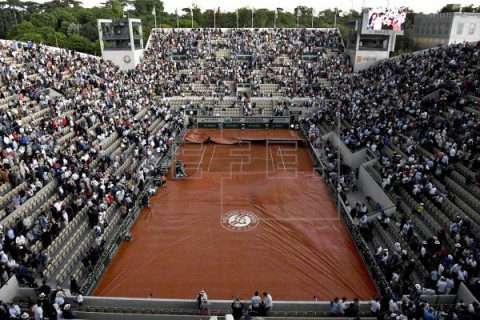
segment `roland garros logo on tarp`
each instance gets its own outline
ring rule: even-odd
[[[233,231],[249,231],[255,228],[259,224],[259,220],[257,216],[251,212],[242,210],[236,210],[227,213],[222,216],[221,221],[221,225],[228,230]]]

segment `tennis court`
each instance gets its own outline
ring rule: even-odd
[[[185,165],[187,174],[191,175],[200,171],[200,173],[215,172],[231,172],[232,174],[247,173],[260,173],[312,171],[312,165],[306,148],[301,147],[297,141],[290,142],[286,141],[277,141],[275,142],[244,142],[238,145],[219,145],[214,143],[210,145],[203,144],[189,143],[185,144],[180,150],[177,160],[181,160]]]
[[[166,188],[161,188],[151,199],[151,208],[142,212],[132,229],[134,241],[123,243],[105,273],[95,292],[97,296],[147,297],[151,292],[155,298],[194,298],[200,289],[205,289],[211,299],[228,299],[237,294],[247,299],[256,291],[269,291],[276,300],[311,300],[314,295],[321,300],[329,300],[336,296],[368,300],[376,294],[376,290],[349,234],[338,214],[328,189],[319,175],[313,171],[311,158],[298,132],[286,130],[246,130],[241,132],[226,130],[198,130],[188,133],[184,145],[179,148],[176,159],[185,163],[187,178],[175,179],[170,174]]]

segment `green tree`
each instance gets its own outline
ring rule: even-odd
[[[69,24],[67,31],[67,33],[69,36],[75,34],[79,34],[80,32],[80,25],[73,22]]]
[[[282,27],[291,28],[296,26],[296,15],[290,12],[283,12],[285,11],[278,13],[277,23],[277,27]]]
[[[123,18],[123,8],[121,3],[120,0],[112,0],[110,1],[111,5],[111,9],[113,17],[113,18],[117,18],[119,19]]]
[[[95,14],[97,8],[88,9],[84,8],[79,8],[76,15],[78,23],[83,25],[84,24],[91,23],[91,22],[96,20],[97,18]]]
[[[164,9],[163,1],[159,0],[132,0],[131,3],[135,10],[134,10],[137,15],[140,16],[152,15],[152,11],[154,7],[157,14],[157,15],[165,10]]]
[[[258,9],[256,12],[254,20],[254,26],[257,28],[263,28],[269,26],[267,25],[268,19],[268,10],[266,9]]]
[[[93,42],[98,39],[98,35],[97,24],[95,20],[93,20],[87,23],[81,24],[80,29],[79,31],[81,35]]]
[[[30,1],[27,1],[23,2],[23,7],[25,10],[26,15],[28,16],[32,14],[41,12],[42,10],[42,4],[36,2]]]
[[[25,42],[31,41],[37,43],[42,43],[44,40],[42,34],[35,32],[27,32],[29,33],[24,33],[18,36],[17,39],[17,40]]]
[[[214,10],[207,10],[203,13],[200,12],[198,16],[194,13],[194,17],[195,21],[201,25],[201,26],[212,27],[214,26]],[[215,23],[218,28],[219,24],[219,14],[215,12]]]
[[[75,14],[75,9],[74,9],[67,7],[61,7],[63,8],[58,8],[53,11],[52,10],[52,14],[56,16],[57,20],[57,25],[56,30],[57,30],[61,28],[65,29],[62,31],[66,32],[68,28],[68,25],[72,22],[77,22],[77,20]]]
[[[4,38],[8,29],[12,26],[19,23],[23,21],[28,17],[28,13],[25,7],[24,3],[18,0],[8,0],[0,2],[0,38]]]
[[[43,13],[36,13],[31,15],[29,19],[29,20],[34,26],[39,27],[47,27],[56,28],[57,26],[57,18],[55,14],[47,12]]]
[[[217,21],[218,19],[217,26],[219,26],[225,28],[235,28],[236,26],[236,13],[234,12],[223,12],[225,13],[218,14],[218,16]]]
[[[456,7],[450,4],[448,5],[446,5],[439,10],[439,13],[458,12],[479,12],[480,10],[480,6],[476,7],[472,4],[471,4],[467,6],[460,7]]]
[[[24,34],[35,33],[36,28],[35,27],[31,22],[27,21],[26,21],[21,22],[21,23],[14,25],[8,30],[7,34],[7,38],[10,39],[16,39],[18,40],[20,36]]]
[[[404,34],[403,36],[397,36],[396,39],[395,50],[392,55],[393,56],[400,55],[412,52],[415,50],[415,47],[412,34],[413,28],[414,18],[416,14],[413,10],[407,13],[407,17]]]
[[[68,32],[70,25],[73,23],[69,21],[63,21],[60,26],[61,27],[57,28],[57,31],[61,32],[67,35],[68,35]]]
[[[24,2],[17,0],[0,0],[0,38],[19,38],[22,34],[39,39],[40,34],[47,44],[71,48],[83,48],[89,52],[99,52],[97,24],[96,20],[100,18],[119,19],[125,17],[137,18],[142,19],[144,43],[148,38],[150,31],[154,26],[154,18],[151,11],[155,7],[158,27],[176,27],[176,15],[164,12],[163,0],[107,0],[93,8],[84,8],[80,6],[80,2],[75,0],[54,0],[39,4],[32,1]],[[299,19],[299,27],[310,27],[312,20],[312,8],[300,6],[292,12],[287,12],[278,7],[277,27],[295,27],[297,23],[296,10],[300,10],[302,15]],[[194,14],[194,27],[213,27],[213,8],[202,12],[195,4],[192,9]],[[217,27],[237,27],[237,11],[223,12],[217,7],[215,18]],[[254,19],[254,27],[273,27],[275,11],[264,9],[257,9]],[[334,10],[330,9],[318,13],[314,18],[314,27],[333,27],[335,15]],[[252,12],[250,8],[238,8],[238,27],[251,27]],[[360,13],[351,10],[343,15],[337,17],[337,26],[345,37],[349,17],[359,17]],[[191,28],[190,8],[184,8],[179,17],[179,27]],[[397,38],[397,46],[402,49],[411,47],[407,31],[406,36]],[[468,6],[463,9],[468,12],[474,6]],[[21,23],[24,19],[32,24]],[[411,13],[407,17],[414,17]]]
[[[205,16],[201,11],[199,7],[195,5],[192,5],[192,10],[189,9],[191,8],[183,8],[184,15],[183,15],[185,19],[190,19],[190,24],[186,27],[191,27],[191,12],[193,13],[194,21],[194,27],[205,27],[203,26],[213,27],[213,18],[211,20],[207,20]],[[213,14],[212,15],[211,17],[213,17]],[[207,10],[210,11],[212,10]]]
[[[238,11],[238,24],[240,28],[244,27],[249,28],[251,25],[251,9],[249,8],[239,8]]]
[[[42,27],[36,28],[36,32],[42,34],[42,36],[43,36],[45,40],[49,34],[52,34],[56,32],[52,27],[44,26],[46,27]]]
[[[92,42],[86,38],[80,35],[76,34],[75,34],[68,37],[67,40],[66,44],[66,48],[71,49],[82,52],[90,53],[94,50],[94,46]]]
[[[59,8],[77,8],[81,5],[81,1],[69,0],[53,0],[51,1],[45,2],[41,5],[41,9],[46,12],[49,12]]]
[[[328,9],[321,11],[318,16],[319,16],[320,24],[319,22],[320,27],[325,28],[334,26],[335,18],[335,11],[331,9]],[[337,18],[337,23],[339,22]]]
[[[57,32],[53,32],[46,35],[44,35],[45,43],[46,44],[50,46],[58,47],[62,48],[66,48],[67,44],[67,36],[63,33]]]
[[[301,27],[307,27],[311,26],[311,10],[313,9],[305,6],[297,6],[299,7],[295,8],[295,15],[298,19],[299,25]]]

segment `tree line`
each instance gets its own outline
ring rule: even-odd
[[[12,39],[23,41],[41,42],[47,45],[70,49],[92,54],[100,55],[100,47],[98,39],[97,19],[107,19],[138,18],[142,20],[145,43],[153,27],[166,28],[181,27],[188,28],[192,27],[192,13],[193,15],[193,28],[213,27],[232,28],[252,27],[252,10],[248,8],[239,8],[233,12],[222,11],[220,7],[208,9],[203,11],[198,7],[186,8],[179,8],[177,13],[166,13],[161,0],[108,0],[92,8],[83,8],[80,1],[72,0],[54,0],[43,3],[38,3],[31,1],[9,0],[1,0],[0,5],[0,39]],[[257,9],[253,15],[253,24],[254,28],[284,27],[291,28],[296,27],[307,28],[311,27],[320,28],[337,26],[345,39],[348,32],[348,19],[361,17],[361,12],[353,10],[343,12],[334,8],[317,12],[312,8],[299,6],[292,13],[279,8],[275,10]],[[414,14],[410,13],[405,36],[397,38],[397,47],[402,53],[413,50],[410,32],[412,27]],[[474,11],[480,8],[472,6],[462,8],[462,11]],[[446,12],[450,8],[444,7],[440,12]]]

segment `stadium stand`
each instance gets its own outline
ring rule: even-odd
[[[367,212],[355,209],[351,214],[359,220],[359,225],[395,295],[409,294],[413,297],[430,289],[432,293],[447,294],[456,293],[461,282],[468,285],[478,294],[479,269],[477,263],[479,257],[478,244],[478,205],[474,199],[478,185],[478,128],[479,124],[477,90],[479,70],[478,65],[479,46],[465,43],[447,47],[440,47],[415,54],[392,59],[382,62],[376,67],[361,73],[347,75],[331,83],[336,88],[320,98],[322,104],[314,116],[306,121],[315,140],[323,132],[336,131],[345,146],[353,152],[367,148],[374,154],[377,160],[367,168],[377,182],[394,201],[397,209],[384,224],[384,217],[368,219],[368,213],[383,210],[376,207],[375,194],[370,197],[371,205]],[[325,161],[332,163],[330,172],[336,172],[335,165],[339,157],[332,156]],[[328,141],[326,150],[337,147]]]
[[[343,55],[343,42],[337,29],[239,29],[163,30],[154,30],[142,63],[134,70],[121,72],[112,64],[99,58],[37,44],[30,47],[15,41],[2,41],[0,55],[0,113],[1,157],[0,180],[1,281],[4,286],[14,274],[20,284],[39,290],[43,278],[53,287],[67,287],[71,275],[81,284],[90,283],[118,230],[137,210],[157,164],[169,155],[184,130],[185,110],[198,110],[202,116],[283,116],[293,107],[302,107],[312,115],[301,119],[324,176],[353,219],[348,226],[367,265],[379,283],[381,296],[379,313],[402,319],[426,317],[431,314],[444,317],[473,318],[479,314],[478,305],[460,302],[453,296],[465,285],[479,297],[479,270],[480,148],[479,125],[480,89],[479,46],[465,43],[436,48],[387,60],[368,70],[354,74]],[[374,193],[368,196],[363,206],[353,206],[349,200],[356,177],[349,172],[335,175],[345,159],[337,154],[339,146],[328,138],[333,131],[353,154],[369,148],[372,160],[366,168],[396,206],[393,213],[383,214]],[[84,306],[74,305],[79,317],[104,319],[113,313],[132,314],[158,315],[186,319],[195,307],[138,302],[138,306],[126,302],[110,304],[98,299],[86,299]],[[314,310],[287,307],[274,310],[278,318],[330,316],[333,308],[328,303]],[[34,299],[20,298],[5,308],[18,304],[24,310],[30,308]],[[361,315],[371,316],[373,301],[362,303]],[[225,302],[212,311],[224,316],[230,309]],[[442,304],[424,294],[435,294],[448,296]]]

